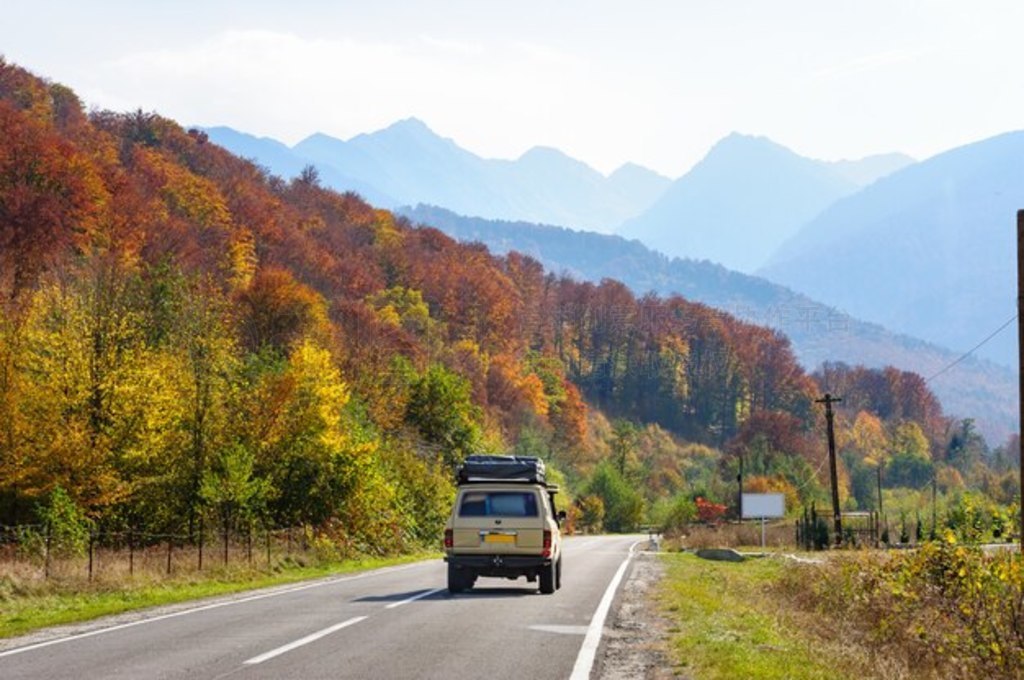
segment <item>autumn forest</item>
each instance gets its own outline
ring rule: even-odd
[[[847,509],[876,509],[881,486],[897,511],[908,512],[933,483],[950,509],[968,498],[998,509],[1015,501],[1015,441],[992,447],[973,430],[970,414],[946,415],[921,376],[903,371],[827,364],[810,373],[797,363],[786,336],[677,296],[639,295],[613,279],[593,285],[545,270],[536,260],[514,253],[501,257],[321,186],[315,167],[287,182],[207,141],[206,135],[149,112],[87,111],[73,92],[0,60],[0,525],[32,524],[58,501],[101,526],[194,534],[203,521],[310,527],[356,552],[393,553],[435,544],[451,499],[453,467],[472,452],[513,452],[542,456],[555,471],[575,526],[616,531],[692,519],[697,498],[734,507],[738,459],[745,457],[747,491],[783,491],[792,512],[827,498],[823,412],[815,400],[826,391],[843,396],[837,417],[841,499]]]

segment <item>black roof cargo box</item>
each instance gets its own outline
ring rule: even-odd
[[[464,463],[458,467],[456,475],[458,484],[464,484],[478,482],[517,482],[546,484],[545,465],[542,459],[534,457],[521,456],[469,455]]]

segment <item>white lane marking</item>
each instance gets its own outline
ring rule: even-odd
[[[298,586],[292,587],[233,600],[219,602],[125,623],[59,638],[0,652],[0,658],[47,647],[71,641],[75,641],[136,626],[157,622],[181,616],[254,601],[305,590],[413,568],[423,566],[424,562],[385,568]]]
[[[541,624],[539,625],[531,625],[527,627],[531,630],[541,632],[571,635],[586,635],[588,628],[587,626],[561,625],[547,625]]]
[[[588,680],[590,675],[603,632],[604,623],[615,595],[617,588],[623,577],[627,567],[634,554],[636,546],[642,541],[636,541],[630,548],[627,556],[619,567],[606,590],[593,616],[573,669],[570,680]]]
[[[404,600],[389,604],[384,608],[388,609],[392,609],[432,595],[441,592],[444,588],[437,588],[420,593]]]
[[[249,659],[244,662],[247,665],[252,665],[259,664],[285,653],[315,641],[340,630],[358,623],[369,618],[366,616],[356,617],[313,633],[304,637],[255,657]]]

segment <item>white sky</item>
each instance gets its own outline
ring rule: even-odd
[[[344,139],[410,116],[420,117],[437,132],[486,157],[515,158],[533,145],[554,146],[606,172],[630,160],[676,178],[692,166],[715,141],[732,131],[765,135],[805,155],[831,160],[899,150],[919,158],[1024,125],[1024,2],[1009,1],[797,0],[637,0],[614,2],[591,0],[420,0],[239,0],[222,2],[191,0],[4,0],[0,15],[0,55],[37,73],[73,87],[90,106],[154,110],[186,124],[225,125],[292,144],[317,130]]]

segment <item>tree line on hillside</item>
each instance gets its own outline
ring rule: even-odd
[[[354,550],[395,551],[435,542],[452,496],[452,468],[471,451],[541,454],[564,481],[574,520],[583,526],[628,529],[653,519],[689,517],[696,496],[720,502],[732,496],[733,466],[740,451],[749,457],[757,486],[785,488],[798,503],[821,497],[821,414],[812,404],[824,380],[800,369],[784,336],[679,297],[635,296],[619,282],[583,283],[547,272],[534,260],[514,253],[502,258],[370,207],[357,196],[324,190],[313,167],[288,183],[208,142],[204,135],[147,112],[86,112],[73,92],[0,62],[0,524],[31,523],[56,503],[71,503],[86,520],[104,527],[195,534],[206,522],[312,526]],[[955,447],[947,435],[949,423],[918,376],[850,368],[874,401],[850,405],[851,433],[865,412],[885,436],[880,447],[922,454],[920,432],[933,466],[985,461],[965,424]],[[871,457],[859,443],[843,474],[844,494],[859,499],[858,466]]]

